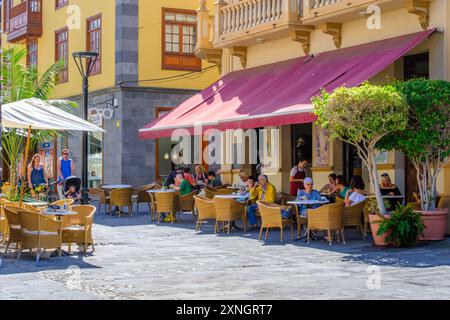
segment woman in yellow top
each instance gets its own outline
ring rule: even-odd
[[[254,187],[250,189],[250,199],[253,200],[262,201],[272,203],[276,202],[276,190],[275,186],[268,182],[268,176],[262,175],[258,178],[259,185],[255,185]],[[247,211],[248,221],[250,229],[257,228],[256,212],[258,208],[257,204],[252,204],[247,207]]]

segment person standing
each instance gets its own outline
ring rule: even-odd
[[[62,156],[58,159],[57,168],[58,180],[60,180],[63,182],[69,177],[73,175],[75,171],[73,160],[69,158],[69,150],[65,148],[62,152]]]
[[[32,190],[36,187],[41,185],[48,184],[48,177],[43,167],[40,162],[41,161],[41,157],[39,154],[35,154],[37,155],[34,155],[27,169],[28,185],[31,190]]]
[[[297,165],[293,168],[292,169],[290,175],[290,195],[292,196],[296,196],[299,190],[303,190],[304,188],[304,180],[307,176],[306,165],[307,167],[308,162],[305,158],[301,158]]]

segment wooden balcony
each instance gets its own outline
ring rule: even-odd
[[[42,0],[27,0],[10,9],[9,16],[9,27],[7,31],[7,41],[13,43],[25,42],[28,39],[34,38],[42,36]]]

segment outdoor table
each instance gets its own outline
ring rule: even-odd
[[[176,190],[172,189],[151,189],[146,191],[148,192],[146,193],[159,193],[172,192],[176,192]]]
[[[250,195],[247,193],[245,194],[232,194],[220,195],[216,195],[213,197],[224,199],[233,199],[241,203],[243,203],[247,201]]]
[[[122,189],[131,188],[133,187],[130,185],[126,185],[119,184],[115,185],[105,185],[100,188],[103,189],[108,192],[111,191],[118,189]],[[112,212],[110,212],[111,217],[120,211],[119,207],[116,206]]]

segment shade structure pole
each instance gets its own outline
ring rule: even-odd
[[[23,173],[22,177],[25,177],[25,180],[22,180],[20,194],[19,203],[19,207],[22,207],[23,197],[26,181],[27,170],[27,166],[26,164],[29,154],[30,143],[31,133],[31,126],[28,127],[27,140],[25,150],[23,165],[22,164],[23,168],[22,173]]]
[[[81,198],[80,200],[81,204],[89,204],[90,198],[89,200],[88,179],[88,133],[84,130],[82,137],[82,183]],[[88,76],[83,76],[83,82],[82,86],[83,96],[83,119],[87,121],[88,119],[88,87],[89,85],[88,80]]]

